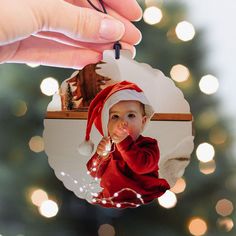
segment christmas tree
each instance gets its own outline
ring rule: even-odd
[[[122,236],[129,235],[146,236],[161,235],[165,236],[212,235],[216,236],[229,235],[235,235],[236,231],[234,226],[235,216],[232,215],[235,204],[235,167],[230,149],[232,142],[232,136],[229,125],[230,120],[220,114],[217,100],[212,91],[204,89],[204,81],[212,80],[208,68],[204,67],[206,51],[202,37],[203,31],[195,29],[195,36],[192,30],[192,38],[184,34],[186,27],[194,26],[187,22],[185,6],[178,1],[169,1],[165,4],[159,5],[152,2],[143,5],[145,18],[136,24],[141,31],[143,35],[142,41],[137,47],[136,61],[147,63],[163,71],[166,76],[171,77],[176,84],[183,92],[191,107],[191,111],[194,117],[195,149],[192,155],[191,162],[187,168],[184,177],[179,180],[166,199],[133,209],[118,210],[114,209],[107,209],[91,205],[84,200],[78,198],[63,185],[57,178],[47,162],[42,135],[44,129],[43,124],[47,106],[51,99],[53,92],[45,90],[44,84],[53,83],[55,87],[71,74],[73,70],[45,67],[41,66],[34,68],[24,65],[5,64],[0,66],[0,126],[0,155],[0,235],[37,236],[58,236],[62,235],[79,236]]]
[[[66,99],[65,103],[66,105],[66,109],[68,110],[72,110],[74,106],[73,101],[73,96],[70,84],[68,82],[67,87],[66,94],[66,98],[64,99]]]

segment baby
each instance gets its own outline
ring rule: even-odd
[[[99,204],[105,207],[115,207],[119,208],[134,207],[150,202],[154,199],[162,195],[166,190],[170,188],[166,180],[158,178],[158,163],[160,155],[158,145],[156,140],[149,137],[145,137],[141,135],[147,123],[153,114],[153,110],[141,89],[136,85],[127,81],[123,81],[114,85],[110,86],[103,90],[95,97],[90,106],[88,116],[95,112],[96,116],[92,119],[95,125],[103,136],[98,145],[95,153],[87,163],[87,167],[91,175],[95,178],[100,178],[100,184],[103,189],[98,195],[93,197],[93,203]],[[92,125],[88,118],[88,124]],[[87,134],[87,141],[89,139]]]

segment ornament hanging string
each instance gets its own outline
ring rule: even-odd
[[[96,10],[103,13],[107,14],[107,12],[105,6],[103,2],[103,0],[99,0],[99,2],[102,8],[102,10],[100,9],[91,2],[91,0],[87,0],[90,5]],[[120,57],[121,44],[120,44],[118,40],[116,43],[115,41],[113,48],[115,51],[115,59],[119,59]]]

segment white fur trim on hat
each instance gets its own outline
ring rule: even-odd
[[[94,149],[94,144],[90,139],[89,141],[83,140],[85,141],[81,143],[78,148],[79,153],[85,156],[89,156],[93,153]]]
[[[121,90],[116,92],[109,97],[106,101],[103,107],[101,115],[102,117],[102,127],[104,135],[104,136],[108,136],[108,132],[107,128],[109,117],[109,111],[112,106],[121,101],[128,101],[126,100],[138,101],[145,105],[145,114],[147,117],[147,121],[150,120],[150,119],[154,113],[154,110],[150,104],[150,103],[143,92],[137,92],[136,90],[128,89],[124,89],[126,90]]]

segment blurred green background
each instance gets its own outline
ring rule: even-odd
[[[158,11],[151,13],[146,12],[146,18],[136,24],[143,34],[142,42],[137,46],[137,61],[146,63],[163,71],[165,75],[172,78],[178,87],[182,90],[194,116],[195,142],[195,149],[192,155],[191,162],[187,168],[184,176],[172,191],[178,201],[169,208],[162,206],[156,200],[151,204],[134,209],[117,210],[113,209],[106,209],[88,204],[85,200],[79,199],[62,184],[55,176],[47,161],[47,157],[43,150],[43,122],[47,106],[52,98],[41,93],[40,84],[45,78],[52,77],[57,79],[59,83],[70,76],[73,70],[40,66],[33,68],[24,64],[0,64],[0,189],[0,236],[77,236],[134,236],[170,236],[205,235],[211,236],[236,235],[234,223],[236,219],[234,208],[236,203],[235,195],[236,189],[236,170],[231,147],[234,140],[230,125],[232,120],[221,113],[218,98],[199,88],[199,84],[203,76],[210,74],[217,76],[211,68],[206,68],[206,57],[208,50],[203,39],[204,30],[195,28],[195,34],[193,38],[187,40],[176,34],[175,30],[178,23],[187,20],[185,6],[179,1],[170,1],[160,5],[151,0],[150,3],[142,6],[144,10],[154,6],[162,12],[163,16],[159,23],[151,24],[151,14],[158,16]],[[41,212],[32,199],[33,193],[37,196],[39,188],[60,209],[54,217],[47,217]],[[209,144],[202,154],[200,152],[203,143]],[[213,149],[213,160],[203,161],[209,156]],[[180,72],[180,78],[186,78],[181,82],[177,82]],[[185,67],[173,67],[180,64]],[[195,154],[198,149],[200,154]]]

